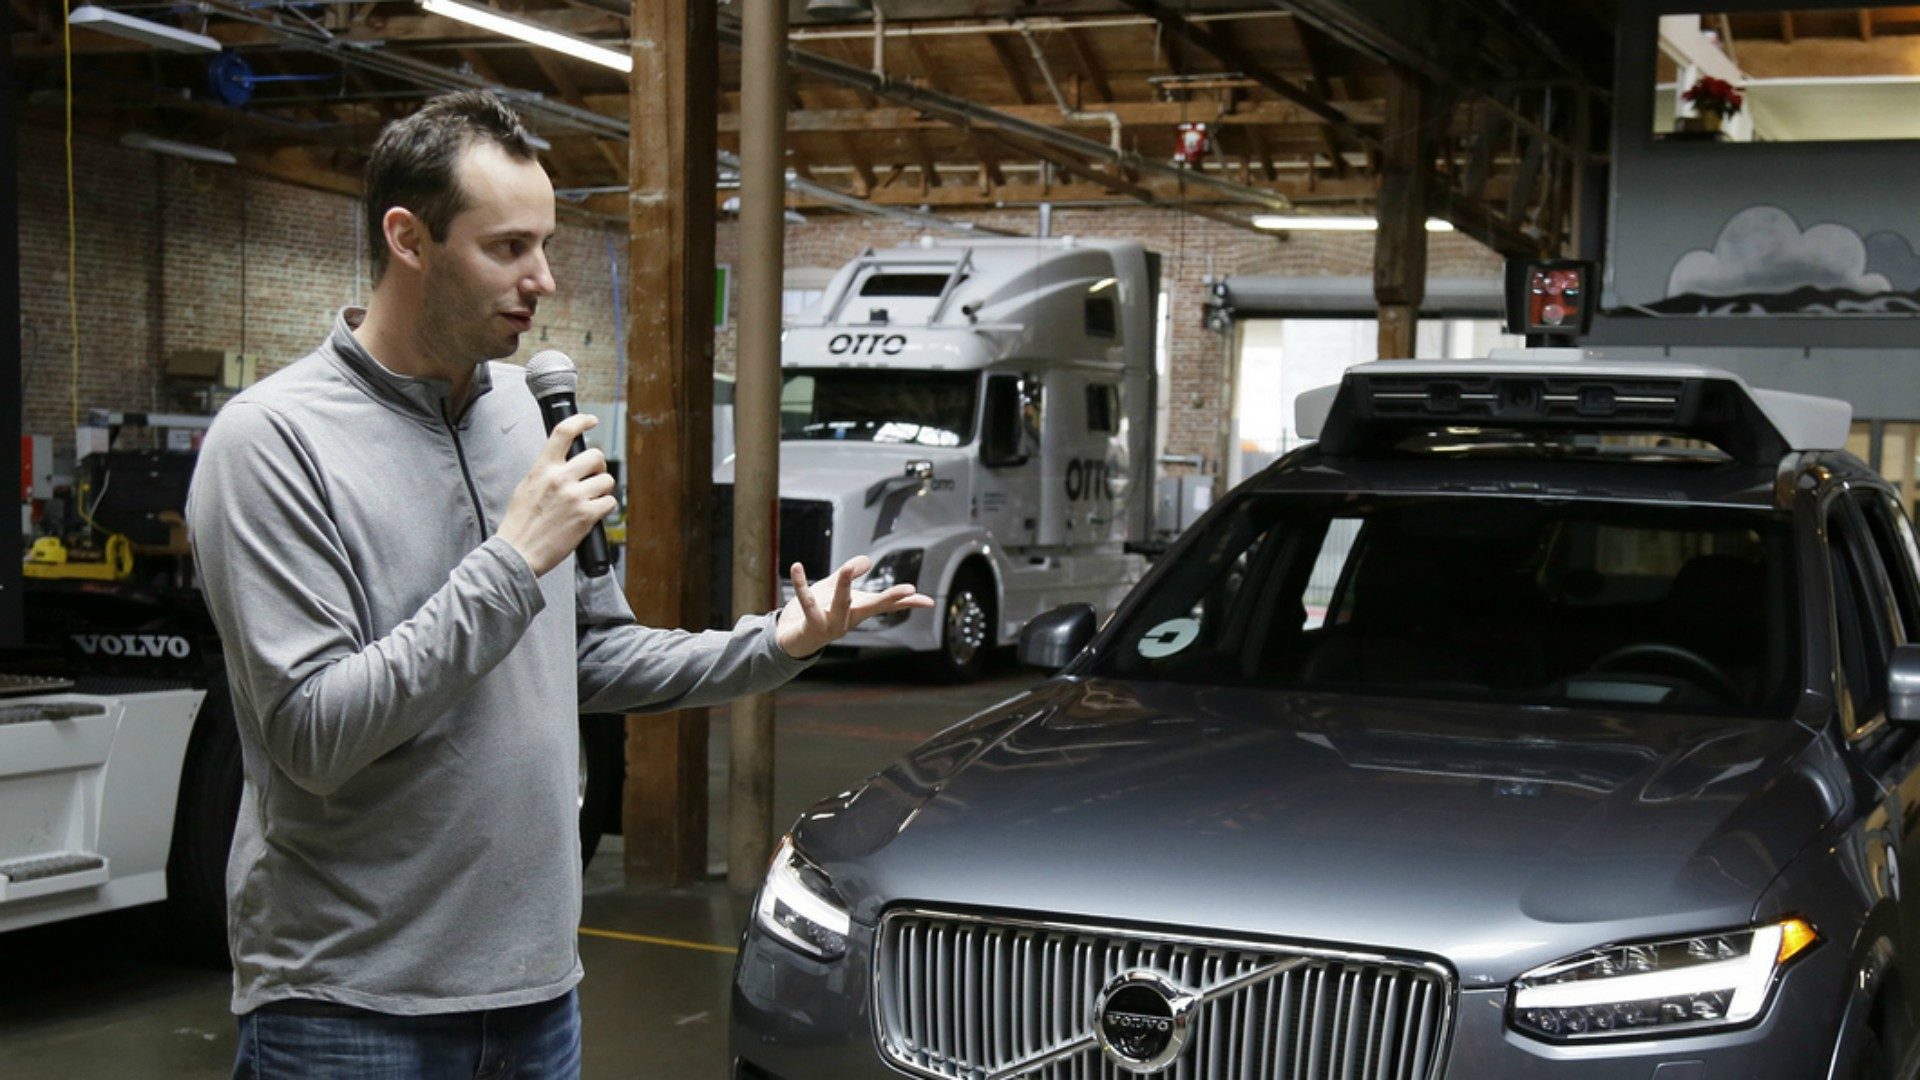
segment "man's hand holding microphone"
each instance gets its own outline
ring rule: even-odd
[[[569,553],[579,550],[582,568],[590,574],[605,573],[606,549],[600,522],[616,508],[615,483],[601,450],[584,447],[583,434],[598,424],[597,418],[576,412],[573,398],[578,379],[571,360],[555,350],[546,350],[533,357],[528,366],[528,386],[540,403],[550,435],[533,467],[515,488],[497,534],[522,554],[538,577],[561,563]],[[782,649],[792,657],[811,656],[868,618],[902,609],[934,607],[932,598],[918,594],[913,584],[900,584],[878,594],[855,588],[852,582],[871,570],[871,560],[863,555],[851,559],[828,578],[832,583],[824,606],[809,586],[800,563],[788,569],[796,595],[780,611],[775,634]]]

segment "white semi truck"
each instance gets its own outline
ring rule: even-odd
[[[1157,257],[1130,241],[996,238],[868,250],[837,272],[815,309],[788,322],[782,348],[779,567],[800,561],[815,578],[862,552],[877,560],[866,587],[911,582],[938,601],[934,609],[870,620],[843,642],[859,650],[924,652],[951,679],[976,675],[989,646],[1011,642],[1027,619],[1060,604],[1086,602],[1104,616],[1139,578],[1145,559],[1129,547],[1150,541],[1154,438]],[[720,543],[725,546],[735,460],[729,456],[716,467]]]

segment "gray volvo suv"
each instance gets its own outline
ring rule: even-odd
[[[1092,1078],[1455,1080],[1548,1077],[1714,1080],[1910,1076],[1920,912],[1900,874],[1920,849],[1920,643],[1920,554],[1896,491],[1845,450],[1851,413],[1843,403],[1754,389],[1722,371],[1528,356],[1471,364],[1365,364],[1298,406],[1319,439],[1240,486],[1182,538],[1103,629],[1084,606],[1042,615],[1022,634],[1022,659],[1060,670],[1046,682],[936,736],[887,769],[808,810],[780,846],[744,937],[733,989],[731,1046],[737,1080]]]

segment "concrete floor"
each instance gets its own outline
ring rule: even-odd
[[[227,1076],[232,1059],[235,1027],[227,1009],[228,973],[182,965],[167,958],[163,928],[149,912],[127,911],[0,936],[0,1075],[12,1080]],[[733,896],[720,881],[684,888],[630,888],[622,882],[618,838],[608,838],[587,874],[581,947],[587,977],[581,988],[587,1078],[644,1077],[650,1080],[715,1080],[726,1076],[726,1007],[735,944],[746,914],[746,898]],[[839,791],[874,771],[930,734],[1038,681],[1039,676],[1003,662],[986,681],[961,687],[930,686],[910,663],[885,660],[821,666],[779,692],[775,820],[785,824],[817,798]],[[713,862],[719,864],[725,838],[726,713],[714,710],[711,766]]]

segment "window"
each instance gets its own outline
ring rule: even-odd
[[[1895,501],[1883,494],[1865,490],[1857,492],[1858,502],[1887,583],[1892,591],[1900,643],[1920,642],[1920,596],[1916,596],[1916,582],[1914,577],[1915,551],[1911,527]]]
[[[1696,139],[1720,142],[1781,142],[1914,139],[1920,136],[1920,19],[1913,8],[1884,6],[1675,14],[1659,16],[1652,127],[1659,139]],[[1722,81],[1742,98],[1738,109],[1723,118],[1685,95],[1704,77]]]
[[[781,403],[782,438],[789,440],[834,440],[950,447],[962,445],[971,440],[978,381],[975,375],[965,372],[894,371],[851,369],[788,369],[783,372]]]
[[[1119,429],[1119,388],[1111,384],[1089,384],[1086,389],[1087,417],[1087,430],[1091,433],[1117,433]]]
[[[1835,500],[1827,516],[1828,555],[1832,582],[1834,615],[1840,647],[1840,661],[1854,728],[1864,728],[1885,712],[1888,660],[1891,649],[1890,618],[1884,603],[1884,591],[1875,560],[1859,533],[1847,500]]]
[[[1003,467],[1023,464],[1039,453],[1044,402],[1044,386],[1037,374],[991,374],[986,381],[986,403],[983,422],[983,462],[990,467]]]
[[[874,273],[869,275],[862,284],[859,296],[880,296],[936,298],[943,294],[952,275],[943,272],[939,273]]]
[[[782,314],[786,317],[793,317],[801,315],[818,305],[824,296],[824,289],[798,288],[785,288],[782,294]]]
[[[1446,497],[1431,498],[1256,493],[1239,496],[1178,563],[1153,580],[1101,656],[1095,673],[1116,678],[1269,689],[1499,702],[1537,706],[1788,717],[1799,694],[1799,631],[1790,521],[1771,511]]]
[[[1090,337],[1115,339],[1119,336],[1116,306],[1111,295],[1087,296],[1085,303],[1085,332]]]

